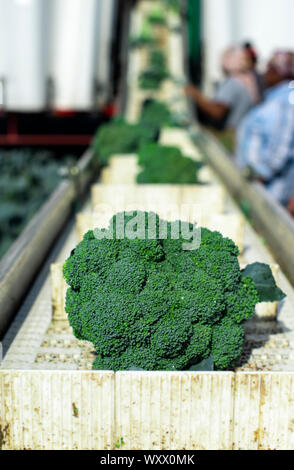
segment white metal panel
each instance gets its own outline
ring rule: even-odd
[[[51,38],[51,74],[54,81],[54,104],[55,108],[63,110],[73,109],[80,110],[87,110],[92,107],[93,103],[94,71],[94,43],[96,20],[96,9],[101,0],[53,0],[53,8]]]
[[[39,450],[46,449],[50,450],[101,449],[110,449],[114,447],[113,441],[114,429],[114,373],[110,371],[106,372],[78,371],[0,371],[0,428],[1,434],[0,449],[24,450],[29,449]]]
[[[123,449],[165,450],[182,449],[197,449],[224,450],[231,449],[232,444],[233,398],[234,374],[230,372],[218,373],[160,372],[117,372],[115,378],[116,430],[116,442],[123,438],[124,444]]]
[[[101,88],[101,92],[99,94],[99,100],[103,101],[107,97],[107,93],[109,88],[111,49],[113,30],[114,0],[98,0],[99,11],[98,16],[99,19],[97,35],[97,55],[96,59],[97,63],[96,69],[96,75],[98,83]]]
[[[0,78],[4,77],[5,71],[5,55],[6,57],[5,48],[5,31],[4,24],[5,26],[4,4],[3,0],[0,0]]]
[[[0,34],[0,74],[5,78],[6,86],[6,102],[8,110],[27,111],[37,111],[44,108],[46,99],[46,29],[44,25],[48,0],[0,0],[1,33]]]
[[[245,373],[235,373],[234,425],[233,448],[237,450],[241,449],[262,450],[293,450],[294,442],[294,378],[293,373],[271,373],[273,372]]]
[[[1,14],[3,11],[2,4],[2,0],[0,0],[0,112],[4,106],[5,102],[4,87],[3,82],[5,74],[5,52],[4,54],[5,49],[4,44],[5,44],[5,40],[4,27],[5,19],[3,14]]]
[[[0,450],[38,449],[115,449],[118,444],[123,449],[159,449],[163,450],[184,449],[222,450],[226,449],[265,450],[292,450],[294,445],[294,373],[255,372],[251,373],[215,372],[119,372],[115,374],[111,371],[61,371],[1,370],[0,375]]]
[[[293,0],[238,0],[239,9],[238,18],[237,38],[242,39],[248,38],[253,40],[257,47],[261,55],[262,61],[268,60],[269,57],[275,49],[280,48],[294,49],[293,28],[294,8],[294,4]]]
[[[205,60],[204,67],[206,78],[211,90],[212,82],[221,78],[222,74],[220,64],[220,58],[223,51],[233,40],[233,26],[234,18],[232,18],[232,0],[206,0],[202,2],[202,11],[203,33]]]
[[[252,41],[260,54],[261,60],[261,65],[264,65],[274,50],[281,48],[294,49],[293,31],[294,4],[293,0],[203,0],[202,4],[203,14],[203,32],[205,59],[205,72],[207,88],[211,88],[212,83],[222,77],[222,73],[220,65],[220,57],[223,50],[227,47],[234,43],[240,43],[248,40]]]

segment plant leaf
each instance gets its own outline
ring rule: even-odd
[[[213,358],[214,357],[210,356],[206,359],[205,359],[199,363],[192,366],[187,370],[191,371],[213,371],[214,369],[214,363]]]
[[[256,289],[258,293],[260,302],[268,302],[279,301],[285,298],[286,294],[277,286],[271,270],[269,265],[257,262],[249,265],[243,270],[240,272],[243,277],[249,276],[253,279]]]

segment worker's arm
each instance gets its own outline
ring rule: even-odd
[[[288,210],[293,217],[294,217],[294,197],[292,197],[289,202],[288,206]]]
[[[196,103],[200,110],[207,114],[209,116],[218,121],[222,121],[226,117],[230,110],[229,106],[223,103],[217,102],[208,98],[196,87],[192,85],[187,85],[185,88],[185,93],[193,99]]]

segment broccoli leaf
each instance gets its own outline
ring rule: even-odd
[[[260,302],[266,302],[279,301],[285,298],[286,294],[277,286],[271,270],[269,266],[265,264],[256,262],[256,263],[251,264],[241,271],[241,275],[244,277],[249,276],[253,279],[259,298]]]
[[[203,360],[199,363],[194,365],[189,368],[189,371],[213,371],[214,369],[214,363],[213,358],[214,357],[210,356],[208,358]]]

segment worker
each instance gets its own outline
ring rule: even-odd
[[[263,95],[264,90],[263,75],[259,72],[257,68],[258,64],[258,55],[256,51],[256,50],[251,42],[248,41],[243,44],[243,48],[246,52],[249,59],[249,63],[250,69],[254,75],[256,80],[260,97],[264,96]]]
[[[256,76],[253,70],[252,58],[249,56],[247,48],[242,46],[236,46],[230,48],[224,52],[222,59],[222,68],[226,78],[219,86],[213,99],[208,98],[196,87],[188,84],[185,88],[185,93],[195,101],[200,118],[203,123],[208,125],[217,129],[231,129],[235,130],[244,116],[252,107],[260,101],[260,94]]]
[[[264,102],[252,110],[243,121],[238,132],[237,145],[237,163],[245,171],[261,181],[276,200],[285,206],[289,206],[289,202],[294,196],[294,103],[291,99],[292,83],[294,79],[294,52],[280,51],[275,53],[268,64],[264,79],[267,89]]]

